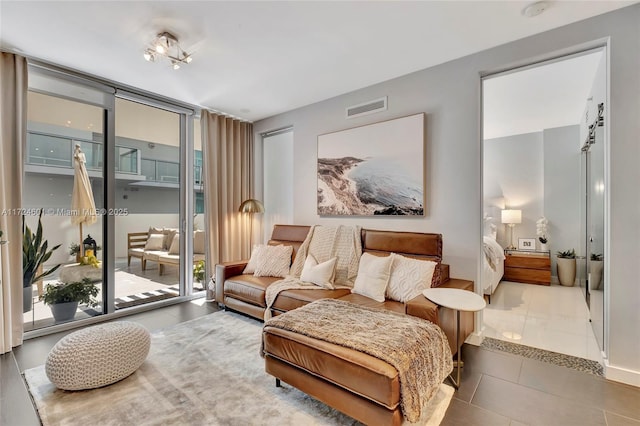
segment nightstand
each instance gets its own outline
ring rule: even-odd
[[[504,273],[503,280],[549,286],[551,279],[551,265],[550,252],[513,250],[505,250],[505,254]]]

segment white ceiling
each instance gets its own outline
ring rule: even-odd
[[[483,125],[484,139],[488,139],[542,131],[546,129],[578,124],[587,104],[587,99],[593,86],[596,72],[603,53],[599,51],[594,53],[555,62],[484,80],[483,91]]]
[[[298,2],[130,1],[46,1],[42,2],[1,0],[0,5],[0,47],[190,103],[221,111],[250,120],[257,120],[547,30],[626,6],[636,1],[551,1],[549,9],[537,17],[527,19],[521,12],[527,1],[422,1]],[[193,52],[194,61],[175,72],[166,62],[149,63],[142,58],[143,51],[158,32],[167,30],[176,35],[186,51]]]

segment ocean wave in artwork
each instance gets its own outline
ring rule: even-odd
[[[390,158],[370,158],[362,159],[354,157],[345,157],[341,158],[318,158],[318,214],[323,215],[424,215],[423,196],[421,172],[413,172],[403,165],[401,161]]]

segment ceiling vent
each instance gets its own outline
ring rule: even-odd
[[[387,97],[385,97],[364,103],[352,106],[346,108],[346,118],[353,118],[378,112],[387,110]]]

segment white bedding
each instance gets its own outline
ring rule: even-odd
[[[505,257],[503,248],[497,243],[495,239],[488,236],[483,236],[483,260],[482,283],[484,293],[489,295],[493,294],[504,273],[504,261]]]

